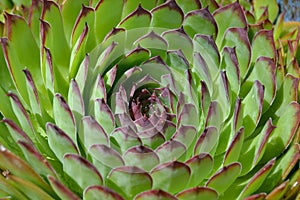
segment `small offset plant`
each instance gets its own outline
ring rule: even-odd
[[[287,28],[282,15],[277,18],[278,8],[275,0],[264,1],[254,0],[252,4],[247,1],[238,2],[206,0],[116,0],[12,1],[2,1],[3,17],[0,57],[0,109],[2,120],[0,127],[0,199],[38,200],[59,199],[67,200],[86,199],[125,200],[226,199],[298,199],[300,177],[299,162],[300,155],[299,136],[300,108],[298,103],[300,48],[299,42],[300,34],[297,22]]]

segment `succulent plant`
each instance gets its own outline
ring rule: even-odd
[[[254,6],[247,1],[235,2],[228,1],[198,0],[105,0],[95,1],[87,0],[43,1],[33,0],[30,7],[26,4],[15,15],[14,10],[4,12],[3,35],[1,39],[0,63],[0,109],[2,117],[0,137],[0,197],[10,199],[134,199],[138,200],[171,199],[292,199],[298,197],[300,176],[299,163],[300,154],[299,137],[300,107],[298,103],[299,77],[299,44],[300,32],[296,29],[289,41],[282,42],[282,20],[272,25],[277,15],[276,6],[260,12],[262,5],[271,5],[272,1],[255,1]]]

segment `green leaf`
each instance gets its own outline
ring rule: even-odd
[[[2,148],[0,150],[0,163],[1,169],[5,169],[9,170],[9,172],[21,178],[29,181],[37,185],[47,188],[46,184],[42,178],[23,160],[19,157],[10,152],[9,151]]]
[[[31,108],[33,114],[37,114],[41,115],[42,114],[41,111],[39,98],[37,89],[33,80],[33,78],[30,72],[26,69],[24,69],[23,72],[24,72],[26,77],[26,81],[27,91]]]
[[[254,192],[259,188],[270,172],[273,167],[275,163],[275,159],[272,159],[253,176],[240,194],[239,199],[241,199],[248,196]]]
[[[193,188],[185,190],[177,194],[176,197],[180,200],[188,200],[186,199],[193,200],[207,199],[212,200],[218,200],[219,198],[218,193],[214,190],[210,188],[204,187],[195,187],[197,188]]]
[[[78,155],[74,154],[65,154],[64,158],[63,159],[63,170],[83,189],[87,188],[88,186],[97,185],[102,185],[102,178],[95,166],[94,166],[88,161],[82,157]]]
[[[273,22],[276,18],[279,11],[279,7],[276,0],[255,0],[254,2],[253,0],[254,12],[257,19],[261,16],[264,11],[265,8],[268,8],[269,19]]]
[[[246,28],[247,26],[247,22],[245,17],[244,12],[241,6],[238,2],[235,2],[230,4],[223,7],[221,7],[213,13],[213,15],[218,27],[218,35],[216,40],[216,44],[220,47],[225,33],[228,28]]]
[[[280,155],[284,149],[286,149],[293,139],[300,122],[300,107],[298,103],[296,102],[292,102],[287,106],[286,105],[285,110],[282,115],[280,115],[278,120],[275,124],[276,128],[271,136],[267,145],[267,150],[266,148],[265,156],[261,159],[266,160],[267,160]]]
[[[160,163],[160,161],[158,155],[151,149],[147,147],[143,146],[136,146],[129,149],[124,153],[123,158],[127,166],[136,166],[146,171],[150,171],[151,169]]]
[[[261,117],[262,111],[264,94],[264,90],[263,86],[260,82],[256,80],[253,85],[251,89],[247,95],[243,100],[242,102],[244,119],[243,119],[245,138],[248,138],[253,132],[258,124],[259,121]]]
[[[185,14],[191,11],[200,9],[201,7],[201,2],[200,4],[199,0],[176,0],[176,2]]]
[[[127,30],[145,27],[146,28],[150,26],[151,20],[152,17],[150,12],[146,10],[140,5],[138,5],[135,10],[131,13],[119,23],[118,27],[123,28],[124,28]],[[123,11],[123,13],[126,9],[126,7],[127,5],[134,1],[126,1],[125,3],[125,7]]]
[[[76,20],[76,22],[73,29],[71,38],[72,42],[72,46],[76,45],[75,44],[81,36],[82,34],[82,30],[86,29],[85,28],[85,27],[89,27],[89,34],[87,34],[87,40],[85,46],[85,52],[88,52],[92,50],[96,45],[96,40],[94,26],[95,28],[95,12],[93,8],[89,7],[83,5],[81,10]]]
[[[111,200],[124,200],[119,194],[112,190],[108,188],[101,186],[90,186],[84,190],[83,196],[83,200],[96,200],[100,199]]]
[[[227,165],[234,162],[238,161],[239,157],[239,156],[241,153],[242,148],[244,140],[244,130],[242,127],[236,134],[233,139],[231,143],[228,148],[224,157],[223,165]]]
[[[50,49],[52,54],[54,64],[57,68],[63,79],[68,80],[69,63],[70,57],[70,48],[65,35],[64,28],[63,19],[58,5],[53,1],[45,0],[43,3],[43,9],[41,19],[45,22],[49,24],[49,27],[45,30],[44,35],[41,40],[42,44],[41,46],[44,46]]]
[[[243,175],[246,174],[256,166],[259,161],[260,161],[264,154],[266,149],[269,142],[270,135],[273,134],[275,127],[272,123],[272,119],[269,119],[259,134],[254,138],[253,139],[244,141],[244,143],[242,149],[241,154],[239,157],[239,161],[242,165],[243,166],[241,174]]]
[[[198,139],[198,140],[195,146],[194,153],[195,155],[202,153],[210,153],[218,142],[219,132],[217,128],[213,126],[208,126],[210,127],[205,128]]]
[[[262,56],[268,57],[275,60],[276,62],[276,50],[274,41],[273,36],[273,31],[271,30],[259,30],[255,35],[252,42],[252,56],[251,61],[252,63],[256,62],[257,59]]]
[[[46,129],[48,138],[48,142],[50,147],[55,154],[58,159],[62,162],[65,154],[68,153],[78,154],[79,153],[76,146],[70,137],[59,128],[56,125],[49,123],[46,124]]]
[[[14,198],[19,199],[29,200],[26,196],[19,191],[7,182],[6,178],[2,176],[0,176],[0,189],[6,192],[5,193],[8,197],[7,193],[9,194],[9,198],[8,199]]]
[[[209,154],[203,153],[201,154],[199,154],[189,159],[186,163],[190,168],[191,170],[191,174],[189,182],[189,187],[194,187],[199,185],[205,178],[209,177],[210,174],[213,168],[213,159]]]
[[[168,45],[168,49],[171,50],[179,50],[177,51],[176,51],[178,56],[184,59],[187,58],[189,62],[192,62],[193,48],[193,46],[191,38],[186,34],[182,28],[178,29],[163,32],[162,35],[163,38],[167,41]],[[169,66],[173,68],[174,67],[178,68],[183,66],[177,65],[177,63],[170,62]],[[170,53],[174,53],[169,51],[168,53],[169,55],[169,59],[173,58],[172,57],[171,58]],[[175,55],[174,56],[176,55],[172,54],[171,55]]]
[[[233,163],[229,165],[224,167],[217,172],[207,181],[206,186],[214,189],[220,194],[222,194],[236,179],[239,175],[241,171],[242,166],[238,163]]]
[[[80,198],[76,195],[60,182],[56,179],[51,176],[49,176],[47,177],[53,189],[60,198],[64,200],[80,200]]]
[[[69,77],[70,79],[74,78],[77,73],[80,66],[80,65],[85,57],[87,41],[90,30],[88,26],[86,24],[81,34],[75,42],[74,40],[74,46],[71,53],[70,63],[69,74],[70,74]]]
[[[153,180],[153,189],[160,189],[169,192],[173,194],[178,192],[184,189],[188,183],[190,177],[191,171],[189,167],[185,164],[177,161],[172,161],[174,162],[170,162],[159,165],[151,171],[151,175]]]
[[[179,28],[183,22],[184,14],[181,9],[177,4],[175,0],[170,0],[172,1],[167,1],[167,2],[151,10],[152,16],[151,26],[154,27],[159,27],[169,29]]]
[[[56,198],[54,197],[53,197],[48,194],[36,185],[33,183],[23,179],[17,176],[13,175],[8,175],[6,178],[8,183],[10,184],[23,193],[28,197],[33,200],[37,200],[44,199],[54,200]]]
[[[222,47],[226,47],[223,50],[223,54],[225,53],[224,50],[227,47],[225,46],[230,47],[235,49],[236,57],[238,61],[239,73],[240,79],[244,79],[249,68],[250,61],[251,57],[251,48],[250,43],[247,32],[245,28],[230,28],[226,30],[223,41],[222,42]],[[227,72],[227,68],[226,66],[226,70]]]
[[[220,57],[218,49],[212,37],[210,36],[202,35],[198,34],[193,38],[194,52],[194,53],[198,53],[200,54],[207,65],[208,67],[207,73],[211,76],[212,80],[218,75],[219,71],[220,61]]]
[[[113,169],[108,176],[108,185],[112,188],[118,191],[129,199],[131,199],[137,194],[141,192],[152,188],[152,179],[150,175],[148,173],[141,169],[137,167],[133,166],[126,166],[122,167],[118,167]]]
[[[62,6],[61,10],[64,26],[66,38],[69,39],[71,38],[71,34],[76,20],[82,8],[82,4],[83,5],[87,6],[88,5],[90,1],[88,0],[77,0],[75,1],[65,1]]]
[[[97,36],[98,42],[98,43],[102,41],[106,35],[111,29],[117,25],[121,18],[123,7],[124,2],[123,1],[115,0],[101,0],[103,1],[99,1],[96,7],[95,11],[96,15],[95,28],[95,32]],[[113,7],[110,5],[114,5]]]
[[[32,74],[33,77],[36,82],[38,88],[42,87],[43,84],[42,79],[40,79],[41,74],[39,69],[40,63],[38,46],[34,38],[31,30],[29,26],[23,18],[19,16],[5,13],[5,21],[6,29],[8,34],[7,34],[9,41],[9,47],[8,51],[13,48],[15,52],[15,56],[10,58],[10,60],[15,58],[20,61],[20,66],[14,66],[14,62],[8,63],[8,67],[11,63],[11,72],[15,77],[15,73],[21,73],[20,68],[24,68],[27,67]],[[24,87],[26,85],[20,85],[20,87]],[[22,35],[17,33],[22,32]],[[35,57],[37,59],[31,59]],[[6,51],[3,52],[7,53]]]
[[[109,141],[108,142],[108,137],[103,129],[97,122],[93,117],[89,116],[84,116],[81,121],[81,122],[78,135],[81,142],[84,146],[87,151],[93,144],[103,144],[108,145]]]
[[[184,31],[192,38],[197,34],[200,34],[212,36],[215,39],[217,36],[218,28],[213,16],[211,14],[208,9],[208,7],[204,8],[195,10],[188,13],[185,17],[183,24]]]
[[[131,0],[129,1],[125,1],[124,3],[124,7],[122,15],[122,19],[126,18],[127,17],[136,11],[135,9],[140,6],[148,10],[150,10],[154,7],[156,6],[157,2],[156,0]]]
[[[95,144],[90,147],[89,152],[91,154],[92,158],[101,162],[102,164],[112,168],[125,165],[125,164],[121,156],[118,152],[111,148],[105,145],[99,144]]]
[[[260,83],[264,85],[264,99],[263,112],[267,110],[273,102],[274,99],[276,94],[276,68],[275,64],[273,60],[267,57],[259,57],[256,62],[250,75],[244,83],[242,87],[242,89],[241,93],[245,94],[249,92],[248,91],[244,91],[244,86],[247,90],[246,86],[250,85],[256,80],[260,81]]]
[[[56,94],[53,100],[53,108],[54,118],[56,125],[62,129],[72,140],[75,144],[77,140],[76,135],[76,126],[74,116],[70,108],[67,103],[64,99],[60,94]]]
[[[177,198],[170,194],[162,190],[158,189],[159,190],[149,190],[141,193],[135,197],[135,200],[177,200]]]
[[[128,149],[134,146],[137,146],[142,144],[140,139],[136,133],[128,126],[124,127],[115,128],[111,135],[115,140],[118,144],[120,146],[121,152],[125,152]]]
[[[56,173],[53,168],[50,164],[45,158],[45,157],[40,154],[32,145],[31,143],[26,142],[22,141],[18,141],[18,143],[23,152],[24,156],[25,156],[27,161],[37,173],[45,177],[48,175],[55,177],[57,176]],[[47,185],[43,185],[42,188],[50,194],[53,193],[49,186]]]
[[[187,150],[185,145],[178,141],[174,140],[170,140],[165,142],[156,149],[155,151],[159,157],[161,163],[171,161],[175,159],[178,159],[185,154],[186,150]]]
[[[114,129],[115,127],[115,119],[113,114],[109,106],[105,103],[104,99],[96,99],[95,102],[94,109],[95,117],[96,121],[102,126],[106,133],[110,134]]]

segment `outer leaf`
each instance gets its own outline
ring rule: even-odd
[[[56,94],[53,100],[53,107],[54,117],[56,125],[62,129],[72,140],[72,141],[76,143],[77,139],[76,138],[76,128],[74,116],[70,108],[67,103],[64,99],[60,94]]]
[[[56,193],[61,199],[68,200],[80,200],[80,198],[71,191],[65,186],[57,180],[54,178],[50,176],[48,176],[48,181],[49,179],[50,184]]]
[[[48,138],[48,142],[50,147],[60,161],[63,162],[64,155],[67,153],[79,154],[76,146],[70,137],[55,125],[50,123],[49,122],[46,126],[46,129]]]
[[[136,196],[135,200],[177,200],[177,198],[170,194],[162,190],[148,190],[150,191],[146,191]]]
[[[100,199],[111,200],[124,200],[119,194],[112,190],[108,188],[101,186],[91,186],[87,188],[86,189],[83,194],[83,200],[96,200]]]
[[[176,195],[176,197],[180,200],[185,200],[187,199],[192,200],[207,199],[211,200],[215,200],[219,199],[218,194],[216,191],[210,188],[202,187],[196,187],[198,188],[193,188],[186,190],[183,191]]]
[[[274,159],[270,161],[254,175],[250,180],[246,186],[243,190],[239,197],[239,198],[243,198],[251,194],[257,190],[261,185],[270,172],[275,162],[275,159]]]
[[[239,175],[241,171],[242,166],[238,163],[233,163],[229,165],[224,167],[216,173],[207,181],[206,186],[210,187],[214,189],[220,194],[224,192],[236,179]]]
[[[111,188],[115,188],[116,186],[116,190],[123,194],[127,197],[131,199],[137,194],[141,192],[152,188],[152,179],[150,175],[146,172],[138,167],[125,166],[123,167],[119,167],[112,170],[108,176],[108,181],[109,179],[108,185],[112,186],[111,187]]]
[[[252,43],[252,57],[251,62],[254,63],[259,57],[263,56],[271,58],[276,60],[276,51],[273,36],[273,31],[271,30],[262,30],[258,32],[257,32],[254,37]]]
[[[158,188],[166,191],[172,193],[176,193],[180,191],[185,188],[189,180],[190,174],[191,173],[190,169],[186,164],[175,161],[174,162],[170,162],[162,164],[158,166],[151,171],[151,175],[153,179],[153,187],[154,189]]]
[[[29,199],[36,200],[45,199],[54,200],[55,198],[51,196],[44,191],[36,185],[31,182],[28,181],[18,177],[14,175],[9,175],[5,178],[7,178],[7,182],[12,185],[27,196],[31,198]]]
[[[66,173],[83,189],[87,188],[88,186],[97,185],[102,185],[102,178],[96,167],[91,164],[91,163],[82,157],[78,155],[74,154],[65,154],[64,158],[63,159],[63,168]]]
[[[87,151],[93,144],[103,144],[107,145],[109,144],[108,137],[102,127],[90,116],[86,116],[82,118],[81,124],[79,129],[79,133],[78,133],[80,140],[83,144]]]
[[[198,186],[204,179],[208,177],[213,168],[213,158],[208,154],[203,153],[205,154],[200,154],[193,157],[187,161],[186,160],[186,164],[190,167],[191,171],[191,174],[189,182],[189,186],[192,187]]]
[[[221,44],[221,42],[224,36],[225,31],[229,28],[240,27],[240,28],[244,28],[247,26],[247,22],[243,12],[242,8],[238,2],[233,3],[220,8],[213,13],[213,15],[218,27],[218,35],[216,41],[216,43],[219,47]]]
[[[186,15],[183,23],[183,27],[184,29],[191,38],[193,38],[195,34],[200,34],[213,36],[213,38],[216,38],[218,30],[217,25],[213,17],[208,10],[208,7],[207,7],[203,9],[198,9],[190,12]]]
[[[127,150],[123,156],[124,159],[127,166],[136,166],[146,171],[149,171],[154,167],[160,163],[159,158],[155,152],[149,148],[148,148],[144,146],[135,146],[137,147],[133,147]]]
[[[98,41],[102,41],[105,36],[111,29],[117,25],[121,18],[123,7],[123,1],[115,0],[111,1],[104,0],[100,1],[99,1],[96,7],[96,23],[95,21],[96,26],[95,29]],[[114,5],[113,7],[110,5]]]
[[[184,15],[181,9],[174,0],[171,0],[157,7],[152,10],[151,11],[153,18],[152,16],[151,26],[154,27],[160,27],[168,29],[178,28],[181,26],[184,16]]]

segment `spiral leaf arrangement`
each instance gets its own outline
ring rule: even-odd
[[[286,30],[282,15],[275,21],[279,9],[275,1],[231,2],[208,0],[102,0],[98,1],[82,0],[49,1],[45,0],[9,1],[1,1],[4,9],[0,56],[0,109],[2,120],[0,127],[0,197],[8,199],[86,199],[138,200],[179,199],[292,199],[298,197],[300,176],[299,165],[300,152],[299,137],[300,107],[298,103],[300,50],[299,45],[300,32],[295,24]]]

